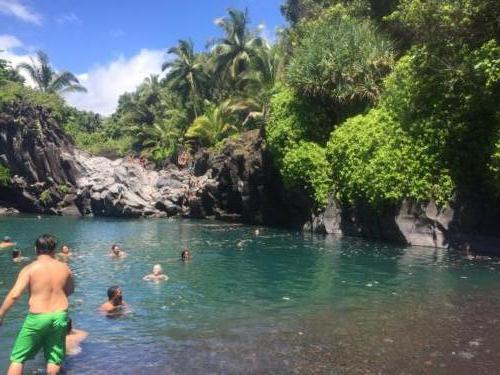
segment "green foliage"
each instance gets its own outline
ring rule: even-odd
[[[476,47],[493,38],[500,39],[500,3],[496,0],[404,0],[400,0],[397,10],[386,18],[401,28],[410,36],[414,44],[425,44],[426,46],[440,49],[461,47],[465,45]]]
[[[425,142],[416,141],[403,131],[391,113],[383,109],[373,109],[366,115],[361,115],[351,118],[334,131],[327,147],[327,158],[330,163],[336,191],[340,199],[350,202],[362,201],[367,202],[376,207],[388,202],[396,203],[405,198],[412,198],[418,200],[424,200],[434,199],[441,203],[445,203],[451,198],[454,186],[450,175],[439,159],[438,155],[431,153]]]
[[[298,95],[294,90],[283,86],[278,86],[271,98],[270,107],[270,111],[266,128],[266,138],[268,145],[278,164],[282,158],[285,151],[289,148],[294,147],[303,139],[316,142],[320,144],[326,144],[331,128],[330,121],[327,112],[312,99]]]
[[[351,103],[372,103],[379,96],[383,77],[390,71],[394,61],[391,42],[380,34],[377,29],[369,19],[361,20],[348,16],[341,16],[334,11],[330,16],[322,18],[305,26],[302,38],[299,41],[287,70],[287,79],[289,84],[305,95],[316,96],[328,98],[338,105],[343,105]]]
[[[208,103],[205,110],[204,115],[197,117],[186,131],[185,137],[188,139],[195,140],[203,146],[211,146],[234,133],[238,131],[238,129],[234,123],[234,114],[231,108],[231,104],[229,101],[225,101],[218,106]]]
[[[56,188],[59,193],[65,195],[63,194],[67,194],[71,191],[71,187],[67,185],[63,184],[59,185],[58,184]]]
[[[44,106],[51,109],[54,117],[60,121],[63,121],[65,108],[64,101],[58,96],[54,94],[39,92],[24,86],[20,83],[8,81],[0,87],[0,109],[3,103],[10,103],[16,101],[22,101],[36,105]]]
[[[326,153],[324,148],[312,142],[308,142],[300,141],[297,145],[286,152],[283,158],[281,171],[284,183],[287,188],[293,190],[297,190],[304,189],[314,200],[318,206],[322,206],[326,205],[329,194],[332,188],[332,181],[330,175],[330,169],[326,157]]]
[[[328,115],[315,101],[309,98],[299,96],[294,90],[280,85],[272,96],[270,106],[270,112],[266,128],[266,137],[267,145],[279,170],[289,190],[306,190],[319,206],[325,205],[331,184],[329,177],[329,169],[326,163],[325,152],[321,145],[326,144],[331,127]]]
[[[23,83],[24,79],[17,71],[12,68],[9,62],[5,60],[0,58],[0,85],[4,84],[6,82],[12,82]]]
[[[45,206],[50,202],[52,195],[51,197],[51,193],[48,189],[41,192],[39,198],[40,203]]]
[[[0,186],[7,186],[10,184],[11,180],[11,173],[9,169],[7,167],[0,165]]]

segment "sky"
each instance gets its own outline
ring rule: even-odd
[[[30,59],[37,50],[43,50],[49,55],[52,65],[58,70],[69,70],[76,75],[89,92],[66,95],[67,101],[78,108],[108,115],[112,113],[116,107],[119,95],[127,91],[133,91],[148,75],[161,73],[161,65],[168,57],[166,52],[169,47],[176,45],[178,39],[192,38],[198,51],[204,49],[207,41],[220,36],[220,29],[214,24],[214,20],[224,16],[226,9],[231,7],[241,9],[248,8],[253,28],[260,28],[264,37],[273,40],[276,29],[285,23],[279,11],[282,0],[68,0],[0,0],[0,57],[9,60],[13,66]]]

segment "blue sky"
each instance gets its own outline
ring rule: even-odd
[[[74,94],[67,97],[68,101],[80,108],[108,114],[114,109],[119,94],[131,90],[151,73],[158,73],[167,48],[174,45],[178,39],[191,37],[198,49],[204,49],[206,41],[219,35],[219,30],[214,24],[214,19],[223,16],[227,7],[248,8],[253,26],[264,25],[263,34],[271,39],[276,28],[284,24],[279,8],[283,0],[120,0],[0,0],[0,50],[0,57],[8,59],[14,64],[27,60],[39,48],[48,53],[54,66],[58,69],[67,69],[77,74],[89,91],[87,94]]]

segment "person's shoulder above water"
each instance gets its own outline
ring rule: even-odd
[[[5,236],[3,240],[3,241],[0,242],[0,248],[8,248],[12,247],[16,245],[16,243],[12,241],[10,237],[6,236]]]
[[[115,258],[123,258],[127,257],[127,253],[121,249],[119,245],[115,244],[113,244],[111,248],[111,252],[109,254],[110,257]]]
[[[153,268],[152,273],[147,275],[143,277],[143,280],[148,281],[155,281],[155,282],[168,280],[168,276],[164,273],[162,268],[160,264],[156,264]]]
[[[68,322],[66,340],[66,354],[71,356],[79,354],[81,351],[80,343],[84,341],[88,337],[88,333],[84,330],[76,329],[73,326],[72,319],[69,319]]]
[[[123,295],[122,290],[117,284],[113,286],[109,287],[107,291],[108,301],[105,302],[100,306],[99,310],[107,315],[114,316],[124,314],[127,310],[128,306],[123,299]]]

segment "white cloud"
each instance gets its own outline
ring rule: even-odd
[[[105,65],[97,66],[91,69],[86,73],[78,75],[80,81],[87,89],[87,93],[70,93],[66,94],[67,101],[78,108],[84,110],[90,110],[105,115],[111,114],[115,109],[117,105],[119,96],[125,92],[133,91],[145,78],[151,74],[157,74],[161,73],[161,66],[165,59],[164,51],[143,49],[138,54],[127,59],[123,57],[118,58]]]
[[[55,18],[55,21],[59,24],[66,24],[81,25],[82,21],[81,20],[75,13],[71,12],[72,13],[66,13],[62,14]]]
[[[41,15],[32,10],[28,6],[24,5],[18,0],[0,0],[0,13],[16,17],[26,22],[32,23],[37,25],[41,25],[42,21]]]
[[[23,43],[16,37],[12,35],[4,34],[5,35],[0,35],[0,50],[8,50],[16,48],[23,46]]]

